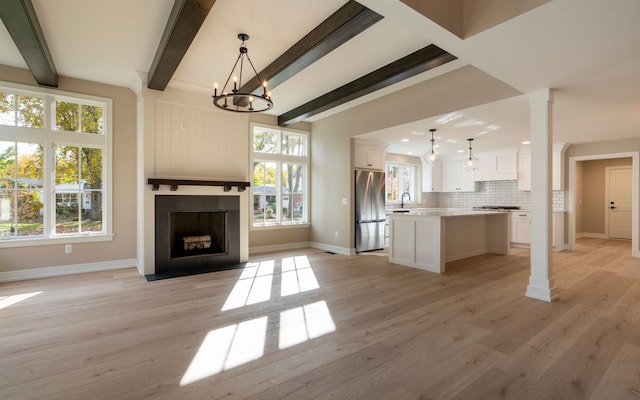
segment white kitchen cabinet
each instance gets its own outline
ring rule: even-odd
[[[422,161],[422,192],[442,192],[442,164],[437,164],[433,166],[430,165],[424,161]]]
[[[523,191],[531,191],[531,153],[525,153],[521,152],[518,156],[518,190]]]
[[[474,181],[512,180],[518,179],[518,166],[517,149],[510,149],[508,150],[504,150],[492,152],[479,153],[475,154],[478,159],[478,170],[474,172]]]
[[[475,191],[475,183],[473,173],[474,172],[463,169],[463,164],[461,160],[450,160],[442,162],[442,192],[471,192]]]
[[[565,153],[569,145],[563,143],[553,144],[552,161],[552,190],[565,190],[564,179],[564,167]],[[531,173],[532,165],[530,149],[521,150],[518,156],[518,189],[524,191],[531,191]]]
[[[522,211],[512,212],[511,219],[511,242],[518,244],[531,244],[531,213]]]
[[[385,164],[385,150],[388,145],[387,144],[360,140],[356,140],[354,148],[354,168],[380,170],[384,170]]]
[[[527,245],[526,248],[531,242],[531,211],[513,211],[511,214],[511,243],[517,245]],[[552,247],[556,250],[564,250],[564,221],[565,211],[554,211],[552,214]]]

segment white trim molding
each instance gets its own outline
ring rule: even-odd
[[[347,256],[355,255],[355,248],[352,249],[341,247],[331,245],[315,242],[310,242],[309,245],[313,248],[318,249],[329,252]]]
[[[28,269],[22,270],[4,271],[0,271],[0,282],[8,282],[52,277],[91,272],[95,272],[122,269],[137,268],[137,260],[133,259],[127,260],[118,260],[92,263],[69,265]]]
[[[271,252],[298,249],[311,247],[310,242],[297,242],[295,243],[291,243],[272,245],[259,246],[249,247],[249,255]]]
[[[576,233],[576,176],[576,162],[583,161],[622,158],[632,158],[632,238],[632,257],[640,258],[639,238],[640,230],[640,185],[637,183],[640,182],[640,151],[629,152],[569,157],[569,200],[568,207],[569,217],[568,222],[569,226],[568,239],[568,249],[572,251],[575,247],[575,241],[578,235]],[[584,236],[588,236],[588,233],[580,233]]]

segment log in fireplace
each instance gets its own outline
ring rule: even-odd
[[[157,195],[155,199],[155,274],[146,276],[148,280],[153,280],[236,268],[240,266],[240,233],[239,196],[162,195]]]

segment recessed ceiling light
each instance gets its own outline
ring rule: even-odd
[[[523,145],[527,145],[531,143],[530,141],[523,141],[522,143]]]
[[[405,139],[401,139],[402,142],[409,142],[409,139],[403,138]]]
[[[460,149],[456,151],[459,153],[463,153],[466,151],[464,149]]]
[[[456,143],[457,141],[453,139],[447,139],[446,141],[450,143]]]
[[[500,127],[495,125],[490,125],[486,127],[489,129],[494,130],[500,129]]]
[[[412,155],[414,153],[410,151],[406,153],[409,155]]]
[[[483,135],[489,133],[489,131],[482,131],[477,134],[478,135]]]

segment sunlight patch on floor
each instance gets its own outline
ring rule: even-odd
[[[228,297],[221,310],[224,311],[239,308],[244,306],[267,301],[271,298],[271,289],[273,278],[275,260],[267,260],[267,261],[248,263]]]
[[[282,259],[282,271],[281,296],[283,297],[311,290],[316,289],[320,287],[307,257],[305,256],[300,256],[298,257],[290,257]]]
[[[19,302],[40,294],[43,293],[40,291],[38,292],[34,292],[15,295],[5,296],[0,296],[0,309],[8,307]]]
[[[209,331],[204,339],[180,382],[182,386],[216,375],[225,370],[259,359],[264,355],[267,332],[268,315]],[[307,256],[286,257],[281,260],[281,270],[276,271],[278,267],[275,260],[270,260],[247,263],[222,307],[221,311],[237,309],[248,305],[270,301],[274,284],[274,276],[281,278],[280,298],[291,296],[316,289],[320,287]],[[325,300],[293,308],[280,312],[280,324],[273,329],[279,329],[279,349],[285,349],[335,331],[336,327]],[[301,297],[301,303],[306,298]],[[277,297],[276,290],[273,297]]]
[[[287,310],[280,313],[279,348],[284,349],[327,334],[336,330],[335,324],[332,318],[328,306],[324,300],[318,302]]]
[[[258,318],[231,325],[210,331],[205,338],[180,382],[181,387],[217,374],[221,372],[260,358],[264,353],[268,316]]]

